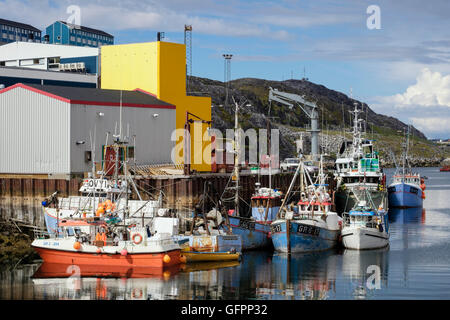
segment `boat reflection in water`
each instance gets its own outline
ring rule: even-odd
[[[394,222],[397,223],[418,223],[425,224],[425,220],[426,214],[425,208],[419,207],[402,209],[398,208],[390,208],[388,214],[390,224]]]
[[[156,268],[136,267],[132,268],[124,267],[106,267],[99,272],[98,266],[57,264],[44,262],[32,276],[35,295],[43,299],[59,299],[66,300],[70,299],[83,300],[151,300],[194,299],[222,299],[233,286],[233,281],[239,278],[233,269],[241,263],[237,261],[226,261],[224,262],[201,262],[178,265],[163,270]]]
[[[284,300],[318,300],[330,298],[330,293],[335,292],[336,269],[338,257],[333,249],[321,252],[300,253],[288,255],[281,253],[274,253],[271,263],[265,266],[271,269],[263,273],[272,277],[263,284],[258,284],[256,291],[257,299]]]
[[[388,265],[389,247],[371,250],[355,250],[345,249],[342,255],[342,273],[345,278],[345,282],[349,285],[354,299],[365,299],[374,295],[376,291],[387,287],[388,283]]]
[[[136,267],[132,268],[124,267],[104,267],[100,272],[98,266],[83,265],[83,266],[49,263],[44,262],[35,273],[33,276],[34,290],[40,291],[44,299],[68,299],[109,300],[122,299],[126,300],[145,299],[173,299],[178,296],[176,283],[172,280],[174,275],[180,271],[181,265],[163,269],[158,268]]]

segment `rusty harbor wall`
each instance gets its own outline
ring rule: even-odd
[[[44,226],[41,203],[46,197],[54,192],[59,191],[61,197],[76,196],[83,180],[81,177],[68,180],[61,179],[15,178],[0,178],[0,220],[6,220],[13,219],[37,226]],[[139,177],[135,179],[136,184],[140,190],[144,190],[156,196],[160,194],[158,190],[162,190],[165,195],[164,199],[167,206],[181,210],[191,209],[198,202],[203,190],[205,181],[211,182],[217,191],[222,194],[231,176],[222,174],[204,174],[206,175],[182,176],[175,177],[169,176],[147,177]],[[240,195],[248,204],[255,189],[255,183],[259,181],[262,186],[269,186],[269,176],[245,175],[240,176]],[[272,175],[272,186],[286,192],[292,179],[293,173]],[[150,197],[144,192],[139,192],[146,201]]]

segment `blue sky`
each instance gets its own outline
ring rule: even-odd
[[[157,31],[165,31],[166,41],[183,43],[184,24],[191,24],[193,28],[193,75],[223,81],[223,53],[234,54],[231,67],[231,78],[253,77],[277,80],[289,79],[293,73],[294,78],[301,78],[306,67],[306,75],[311,81],[349,95],[352,87],[353,97],[366,102],[377,112],[397,117],[403,121],[414,125],[431,138],[450,136],[450,1],[444,0],[423,1],[419,0],[370,0],[251,1],[237,0],[220,1],[204,0],[167,0],[163,1],[107,0],[50,1],[44,0],[0,0],[0,17],[26,22],[42,29],[56,20],[66,20],[69,16],[66,10],[69,5],[78,5],[81,10],[81,24],[103,30],[113,34],[117,44],[138,42],[155,41]],[[380,9],[380,29],[369,30],[366,23],[372,14],[367,12],[368,5],[377,5]]]

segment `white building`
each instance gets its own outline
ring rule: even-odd
[[[122,104],[120,101],[121,91],[70,87],[30,85],[17,84],[0,91],[0,174],[37,174],[66,175],[90,172],[92,168],[92,157],[98,164],[102,158],[102,147],[107,144],[111,144],[115,130],[119,131],[120,110],[122,109],[123,135],[129,137],[130,144],[135,146],[135,164],[172,164],[171,155],[174,144],[171,140],[171,135],[176,126],[175,106],[160,100],[151,95],[139,90],[122,92]],[[95,144],[95,153],[92,155],[93,147]]]
[[[81,47],[66,45],[61,45],[27,42],[13,42],[0,46],[0,66],[9,67],[18,67],[57,71],[77,71],[98,74],[99,66],[98,58],[100,53],[100,48]]]
[[[0,89],[8,87],[18,83],[29,84],[51,85],[94,88],[98,87],[98,79],[97,75],[66,72],[57,72],[27,68],[9,67],[0,67]]]

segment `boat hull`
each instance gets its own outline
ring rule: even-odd
[[[270,238],[270,233],[271,229],[269,223],[265,224],[256,222],[249,219],[242,218],[236,217],[229,217],[230,223],[232,230],[233,234],[240,235],[242,242],[242,250],[246,250],[259,249],[268,247],[272,246],[272,241]]]
[[[175,237],[178,241],[183,243],[182,247],[184,250],[187,246],[190,249],[187,251],[200,252],[242,252],[242,240],[240,236],[235,234],[227,235],[221,235],[201,235],[177,236]]]
[[[99,267],[109,267],[113,266],[118,267],[152,267],[159,268],[168,267],[180,264],[180,250],[174,250],[166,252],[152,253],[135,253],[124,256],[119,253],[114,254],[74,252],[62,250],[34,247],[35,250],[44,261],[48,263],[82,265],[95,265]],[[164,258],[166,255],[170,257],[170,261],[168,263],[164,262]]]
[[[377,229],[370,228],[352,227],[345,227],[342,231],[342,243],[345,248],[350,249],[360,250],[373,249],[383,248],[389,245],[389,235],[385,232],[381,232]]]
[[[423,193],[420,187],[413,185],[404,183],[400,183],[389,186],[388,191],[388,195],[389,207],[399,208],[403,208],[422,207],[423,203],[422,195]]]
[[[182,251],[181,255],[185,257],[187,262],[199,262],[226,261],[240,261],[241,257],[241,253],[237,252],[238,253],[222,252],[200,252],[186,251]]]
[[[286,223],[287,225],[287,220],[277,220],[272,223],[272,239],[273,245],[276,251],[284,253],[297,253],[328,250],[336,246],[339,238],[340,230],[332,230],[298,221],[290,220],[289,244],[288,241],[288,237]]]

